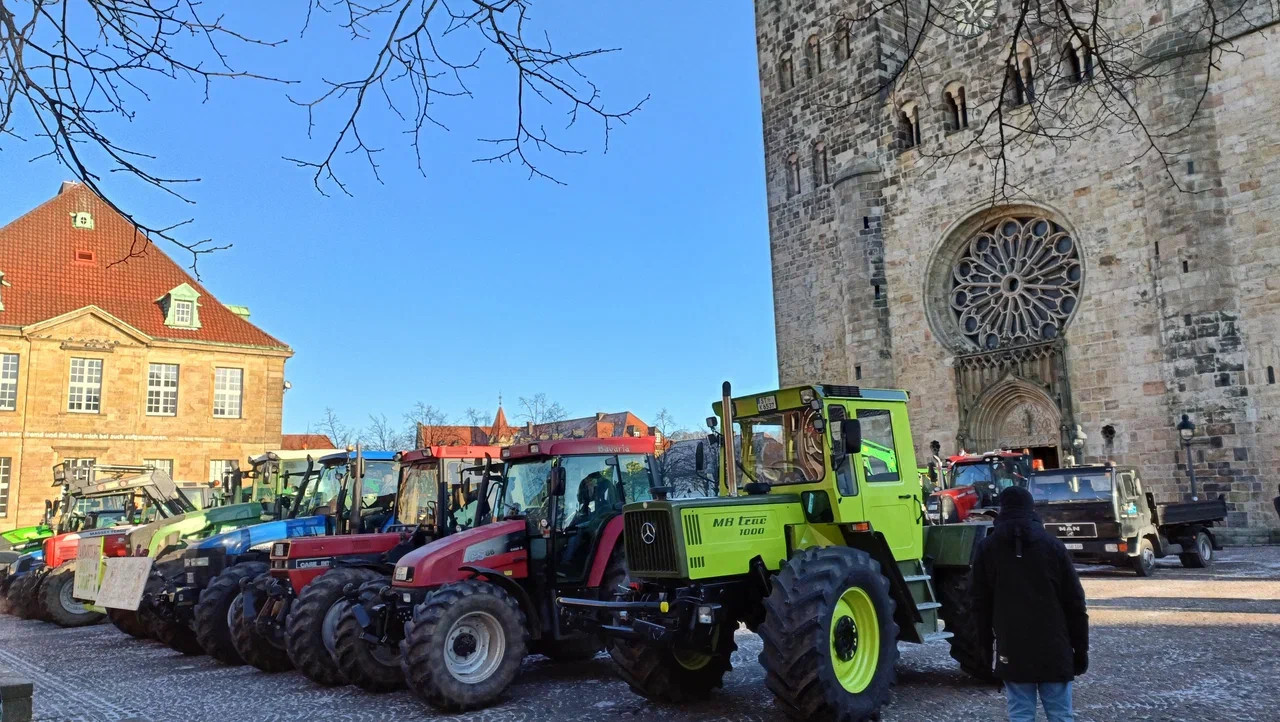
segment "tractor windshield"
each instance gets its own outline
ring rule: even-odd
[[[1029,488],[1036,501],[1050,504],[1089,501],[1108,501],[1112,498],[1113,488],[1112,472],[1097,470],[1085,471],[1077,469],[1059,469],[1046,472],[1037,472],[1031,476]]]
[[[439,477],[438,462],[433,459],[426,463],[413,465],[405,469],[403,484],[397,506],[397,519],[404,524],[421,524],[431,513],[431,509],[435,502]]]
[[[809,483],[822,480],[825,474],[822,434],[812,425],[819,412],[805,408],[775,414],[740,418],[736,421],[739,432],[739,465],[749,482],[764,482],[772,485]]]
[[[518,514],[522,513],[537,514],[536,510],[545,507],[547,499],[547,481],[553,461],[547,458],[532,458],[508,463],[504,472],[505,481],[504,514]]]
[[[336,509],[335,501],[348,468],[347,463],[339,463],[322,468],[317,478],[309,484],[300,508],[299,516],[315,514],[320,507],[328,507],[329,511]]]

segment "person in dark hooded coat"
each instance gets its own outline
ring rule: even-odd
[[[1067,550],[1060,540],[1046,532],[1034,511],[1034,499],[1027,489],[1016,486],[1003,490],[998,497],[1000,508],[993,533],[979,543],[972,568],[973,609],[982,648],[992,654],[991,663],[995,675],[1004,681],[1010,722],[1034,722],[1038,696],[1050,722],[1072,722],[1071,684],[1075,677],[1084,674],[1088,666],[1088,619],[1084,592]]]

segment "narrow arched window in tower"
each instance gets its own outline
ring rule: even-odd
[[[918,109],[915,105],[910,108],[911,126],[913,134],[913,146],[918,146],[921,142],[921,128]]]
[[[794,76],[792,59],[789,53],[780,57],[778,68],[780,90],[787,91],[794,87]]]
[[[1066,81],[1071,84],[1079,84],[1083,79],[1082,68],[1077,50],[1073,43],[1068,42],[1063,49],[1063,76]]]
[[[798,154],[792,153],[787,160],[787,171],[786,169],[788,197],[794,196],[800,192],[800,171]]]
[[[850,57],[850,45],[851,25],[848,20],[842,20],[837,23],[835,37],[836,59],[840,61],[848,60]]]
[[[1032,61],[1029,56],[1022,57],[1022,71],[1024,90],[1027,102],[1034,102],[1035,98],[1034,78]]]
[[[1095,56],[1092,49],[1087,43],[1087,41],[1083,41],[1079,50],[1080,61],[1082,68],[1082,79],[1087,80],[1092,79],[1094,75]]]
[[[816,33],[808,38],[805,51],[806,59],[806,74],[808,78],[812,78],[822,71],[821,46],[820,39]]]
[[[813,169],[815,186],[825,184],[829,181],[828,155],[824,141],[816,141],[813,147]]]
[[[1026,91],[1021,74],[1015,67],[1011,65],[1006,69],[1006,81],[1005,81],[1008,105],[1012,107],[1018,107],[1028,102]]]
[[[909,149],[915,146],[918,133],[913,120],[913,113],[906,109],[898,111],[898,142],[903,150]]]
[[[959,86],[956,90],[956,100],[959,108],[960,128],[969,128],[969,119],[967,105],[966,91],[964,86]]]
[[[946,130],[951,131],[959,130],[961,126],[960,111],[958,103],[954,93],[949,90],[944,92],[943,102],[945,110]]]
[[[1267,375],[1267,384],[1276,384],[1276,376],[1274,366],[1268,366],[1266,371]]]

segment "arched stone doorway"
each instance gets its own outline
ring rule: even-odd
[[[1000,448],[1029,448],[1034,457],[1040,459],[1050,468],[1058,466],[1062,455],[1061,442],[1062,415],[1057,405],[1042,388],[1024,379],[1009,375],[986,389],[972,409],[967,426],[972,452]]]

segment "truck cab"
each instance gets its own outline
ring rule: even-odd
[[[1145,490],[1136,469],[1109,465],[1089,465],[1033,472],[1028,487],[1036,501],[1036,510],[1047,530],[1062,540],[1074,560],[1084,563],[1100,563],[1132,568],[1142,577],[1154,573],[1154,559],[1176,554],[1187,567],[1204,567],[1211,562],[1214,551],[1221,548],[1212,532],[1213,524],[1226,518],[1225,499],[1162,504],[1156,504],[1153,494]]]

